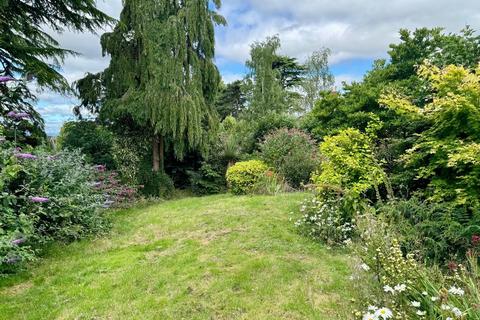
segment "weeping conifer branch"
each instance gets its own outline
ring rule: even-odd
[[[188,150],[204,150],[209,138],[213,134],[218,122],[216,113],[213,107],[214,99],[220,80],[219,72],[213,61],[215,52],[214,24],[225,24],[225,19],[212,9],[209,0],[126,0],[119,23],[112,33],[103,34],[101,41],[104,53],[111,56],[110,66],[101,74],[102,84],[101,115],[114,123],[128,116],[138,124],[144,127],[154,142],[157,137],[163,137],[163,142],[171,146],[177,158],[181,159]],[[221,0],[214,0],[214,7],[218,10],[221,4]],[[84,97],[93,101],[92,97],[85,94]],[[91,85],[92,90],[99,90]]]

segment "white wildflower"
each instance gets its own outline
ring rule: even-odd
[[[368,306],[368,311],[377,311],[378,309],[378,307],[371,305]]]
[[[370,313],[366,313],[365,315],[364,313],[363,320],[378,320],[378,317],[374,314]]]
[[[440,298],[436,297],[431,297],[431,301],[435,302],[436,301]]]
[[[404,284],[400,284],[398,285],[397,285],[394,287],[395,291],[400,292],[404,292],[406,289],[406,285]]]
[[[454,295],[463,296],[465,293],[463,289],[453,286],[447,291],[450,293]]]
[[[380,318],[380,317],[384,319],[388,319],[393,317],[393,312],[389,309],[384,307],[379,309],[375,312],[375,315]]]
[[[417,301],[412,301],[411,304],[413,307],[419,308],[421,305],[421,303]]]
[[[426,315],[426,311],[417,310],[416,314],[420,316],[422,316]]]
[[[395,290],[390,286],[389,285],[385,285],[383,288],[385,292],[389,293],[389,292],[393,294],[395,294]]]
[[[360,267],[365,271],[369,271],[370,269],[370,268],[367,264],[363,263]]]
[[[459,318],[463,316],[463,312],[459,309],[457,307],[453,307],[455,308],[452,308],[452,311],[457,318]]]
[[[442,304],[441,307],[442,310],[449,310],[452,308],[448,305]]]

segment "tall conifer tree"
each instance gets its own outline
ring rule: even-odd
[[[222,25],[226,23],[223,17],[216,12],[221,6],[221,1],[197,0],[125,0],[120,20],[114,31],[103,35],[101,40],[104,53],[111,55],[110,66],[101,74],[88,76],[77,84],[83,106],[89,107],[94,110],[100,107],[101,116],[116,124],[127,118],[151,137],[153,158],[153,172],[163,171],[164,145],[171,145],[177,158],[182,158],[187,150],[203,150],[210,132],[217,122],[214,106],[214,99],[220,79],[218,70],[214,63],[215,45],[214,24]],[[98,87],[100,82],[103,87],[100,91]]]
[[[278,59],[277,51],[280,49],[280,38],[277,36],[267,38],[264,42],[255,42],[251,47],[251,59],[246,63],[250,70],[250,74],[248,78],[251,86],[251,93],[249,97],[249,113],[251,117],[259,117],[269,113],[282,113],[288,110],[287,101],[287,93],[282,86],[280,72],[280,70],[274,68],[274,64]]]
[[[60,33],[67,29],[81,32],[86,31],[94,32],[99,28],[115,21],[96,7],[96,0],[0,0],[0,77],[11,77],[23,79],[8,87],[6,82],[0,82],[0,116],[4,117],[8,112],[13,111],[27,112],[33,120],[34,127],[29,130],[43,130],[43,121],[32,105],[36,98],[35,94],[26,83],[29,80],[35,79],[38,87],[44,88],[63,93],[71,90],[68,82],[58,70],[65,57],[76,54],[75,52],[61,48],[53,36],[46,32],[47,28],[55,32]]]

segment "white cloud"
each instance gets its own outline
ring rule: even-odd
[[[362,78],[361,76],[349,74],[342,74],[335,76],[335,88],[336,90],[340,90],[343,86],[343,83],[350,84],[353,82],[357,82],[361,80]]]
[[[41,106],[37,107],[37,110],[41,115],[45,121],[45,130],[48,135],[57,135],[63,125],[66,121],[70,121],[75,119],[72,112],[72,104],[57,104],[55,105]]]
[[[249,46],[254,41],[262,40],[269,35],[279,34],[283,45],[282,52],[302,59],[311,52],[323,46],[331,48],[333,52],[333,63],[353,58],[371,58],[384,57],[390,43],[398,41],[398,32],[400,28],[434,27],[438,26],[457,32],[468,24],[475,28],[480,27],[480,0],[465,0],[461,2],[448,0],[391,0],[387,1],[369,0],[298,0],[294,2],[285,0],[246,0],[246,1],[230,1],[222,12],[229,21],[233,21],[234,28],[226,28],[219,39],[219,48],[218,53],[222,56],[241,62],[248,58]]]
[[[248,59],[251,44],[255,41],[262,41],[268,36],[279,34],[282,41],[282,52],[303,59],[312,52],[324,46],[334,50],[330,62],[335,63],[354,58],[371,58],[384,57],[390,43],[398,41],[398,30],[403,27],[407,28],[443,26],[450,31],[458,31],[468,24],[476,28],[480,28],[480,0],[463,0],[460,6],[457,1],[445,0],[392,0],[388,1],[368,0],[297,0],[293,3],[287,0],[225,0],[221,12],[227,19],[229,26],[217,29],[217,55],[219,60],[242,63]],[[108,57],[102,57],[98,34],[67,32],[56,36],[61,46],[79,52],[81,56],[67,58],[63,68],[63,73],[70,82],[77,80],[87,72],[97,72],[103,70],[108,64]],[[122,0],[98,1],[99,8],[118,20],[122,7]],[[233,75],[223,74],[227,79]],[[99,34],[105,32],[99,29]]]
[[[58,104],[54,105],[42,106],[37,107],[37,111],[44,117],[49,116],[68,117],[72,117],[72,105],[68,104]]]
[[[331,62],[336,63],[356,58],[371,58],[385,57],[390,43],[398,41],[398,32],[400,28],[414,29],[418,27],[445,27],[447,31],[457,32],[466,25],[470,25],[475,29],[480,29],[480,1],[474,0],[453,1],[449,0],[334,0],[225,0],[221,12],[228,20],[229,26],[217,28],[217,61],[224,63],[223,76],[225,82],[230,82],[242,77],[238,70],[228,70],[228,64],[243,63],[248,59],[251,44],[255,41],[262,41],[268,36],[278,34],[282,41],[282,53],[294,56],[302,60],[312,52],[322,47],[332,48]],[[77,80],[87,72],[97,72],[102,70],[108,65],[109,57],[102,57],[98,34],[67,32],[54,37],[59,40],[61,46],[79,52],[81,56],[67,58],[61,71],[70,82]],[[44,112],[49,117],[56,112],[64,117],[76,102],[73,98],[66,98],[50,92],[41,92],[40,97],[40,105],[50,106]],[[101,10],[118,19],[122,8],[122,0],[97,1]],[[342,80],[348,81],[358,80],[356,75],[337,75],[337,87]],[[52,121],[51,127],[57,128],[59,121]],[[99,29],[99,34],[105,32]]]
[[[224,73],[222,76],[223,82],[227,84],[231,83],[235,81],[243,79],[245,75],[244,74],[236,73]]]

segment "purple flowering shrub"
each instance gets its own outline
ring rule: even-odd
[[[120,181],[118,172],[114,171],[107,171],[106,166],[102,165],[95,166],[97,173],[97,180],[91,185],[106,197],[103,206],[104,208],[117,207],[126,207],[137,200],[139,194],[138,190],[144,186],[132,187],[124,184]]]
[[[53,240],[70,241],[104,231],[108,228],[109,224],[104,212],[111,203],[111,197],[106,193],[111,191],[100,189],[94,185],[99,181],[99,174],[96,168],[86,165],[80,152],[76,151],[61,152],[53,156],[43,151],[30,152],[11,148],[6,144],[1,144],[0,149],[0,209],[0,274],[15,271],[26,262],[33,260],[43,244]],[[129,196],[131,192],[118,187],[118,194]]]

